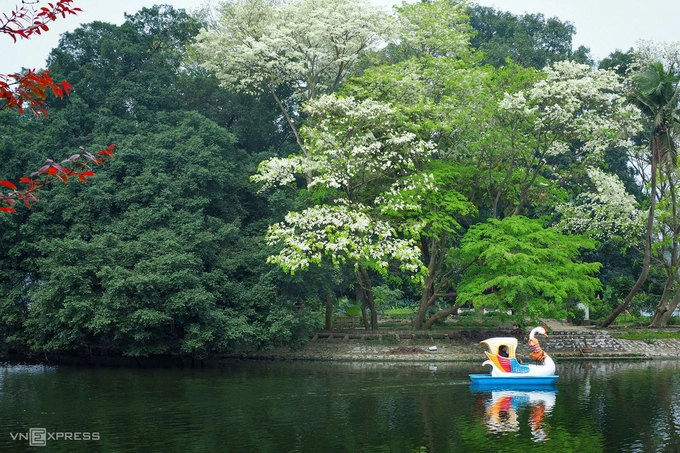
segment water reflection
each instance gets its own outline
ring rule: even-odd
[[[11,437],[39,426],[51,432],[74,431],[95,431],[101,434],[99,442],[50,442],[49,451],[77,452],[147,451],[320,452],[489,452],[548,451],[612,452],[680,451],[680,362],[575,362],[559,364],[560,378],[556,388],[536,390],[510,389],[472,389],[468,375],[478,369],[478,364],[372,363],[259,362],[236,362],[226,369],[202,370],[142,370],[47,367],[0,367],[0,451],[33,451],[27,441]]]
[[[556,401],[557,389],[553,390],[533,391],[504,390],[494,391],[479,396],[485,399],[485,410],[483,422],[489,432],[498,433],[518,432],[520,428],[520,412],[528,410],[527,423],[531,431],[533,441],[546,441],[548,437],[549,426],[546,420],[553,410]]]

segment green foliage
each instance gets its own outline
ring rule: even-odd
[[[342,297],[338,302],[338,313],[345,316],[349,316],[354,317],[361,316],[361,302],[347,297]]]
[[[389,308],[382,311],[384,317],[388,318],[397,319],[410,319],[415,315],[416,311],[415,309],[406,307],[402,307],[400,308]]]
[[[557,61],[570,60],[588,64],[592,63],[588,49],[580,47],[576,52],[572,51],[572,37],[577,32],[571,23],[561,21],[555,17],[546,19],[542,14],[526,14],[517,16],[507,12],[497,10],[493,8],[476,5],[470,8],[470,22],[472,29],[476,32],[471,41],[472,46],[485,55],[481,63],[501,67],[506,65],[508,59],[525,67],[533,67],[539,69]]]
[[[157,354],[189,354],[197,356],[234,350],[244,345],[255,347],[302,338],[313,323],[284,321],[271,328],[274,295],[288,295],[266,263],[267,250],[261,246],[268,216],[280,208],[259,197],[248,180],[265,149],[286,142],[275,124],[257,119],[261,149],[250,155],[236,143],[245,140],[198,112],[218,98],[228,98],[204,72],[179,71],[184,57],[183,43],[197,32],[196,21],[168,7],[154,7],[129,18],[121,27],[100,23],[89,24],[65,36],[62,46],[51,54],[51,69],[74,83],[77,95],[49,106],[53,122],[32,123],[33,134],[22,133],[25,123],[5,115],[1,127],[23,141],[21,149],[0,141],[0,151],[11,165],[24,166],[23,162],[82,143],[116,143],[120,151],[113,162],[85,185],[55,185],[32,211],[21,214],[22,227],[3,230],[3,260],[16,263],[3,269],[0,326],[5,344],[49,351],[85,351],[142,356]],[[209,112],[224,124],[250,121],[238,105],[221,105],[219,113]],[[183,93],[189,86],[205,97],[186,99]],[[255,107],[259,102],[253,98],[248,103]],[[8,226],[14,218],[2,219]]]
[[[615,338],[630,340],[642,340],[651,344],[660,339],[680,339],[680,332],[674,331],[665,331],[646,329],[628,328],[624,330],[615,330],[611,331],[611,335]]]
[[[322,317],[319,313],[304,309],[298,312],[294,312],[288,307],[281,305],[270,311],[266,321],[268,342],[275,346],[288,346],[294,349],[298,349],[305,345],[314,334],[323,327],[323,321]]]
[[[258,12],[250,34],[263,48],[216,46],[218,30],[166,5],[141,10],[119,26],[95,21],[65,35],[48,60],[54,77],[65,78],[76,87],[68,99],[49,100],[51,122],[38,122],[0,113],[0,155],[8,179],[79,146],[117,145],[117,159],[85,185],[55,185],[32,211],[1,219],[0,332],[3,347],[29,346],[36,350],[120,353],[136,357],[157,354],[206,355],[245,348],[284,346],[300,347],[321,324],[320,306],[350,293],[355,263],[364,266],[375,280],[373,296],[385,315],[413,318],[417,299],[422,313],[432,316],[465,301],[501,310],[485,316],[458,315],[459,325],[496,325],[510,321],[504,311],[511,308],[517,317],[564,316],[567,302],[583,301],[599,314],[622,297],[637,255],[631,242],[626,255],[609,239],[596,250],[592,239],[560,233],[535,219],[542,215],[553,219],[557,205],[577,198],[587,184],[585,165],[619,174],[627,190],[642,199],[644,192],[619,150],[626,150],[633,115],[621,108],[619,75],[565,63],[539,71],[526,68],[568,58],[573,29],[559,21],[530,15],[517,18],[478,8],[464,11],[465,1],[449,0],[406,5],[399,9],[403,27],[385,28],[394,22],[381,12],[354,8],[356,2],[323,2],[324,11],[345,11],[347,15],[322,14],[314,1],[276,4],[252,0],[223,4],[221,16],[245,18],[249,10]],[[368,41],[349,39],[345,57],[329,53],[332,30],[359,30]],[[197,35],[202,24],[207,26],[193,46],[207,67],[221,68],[212,74],[192,61],[184,46]],[[472,41],[495,66],[477,66],[470,52],[470,25],[480,33]],[[390,38],[393,30],[404,38],[367,58],[367,47]],[[342,298],[336,313],[359,317],[360,302]],[[347,80],[363,61],[401,61],[397,64],[364,68],[362,76]],[[264,194],[249,180],[259,167],[258,180],[285,189]],[[653,304],[657,283],[640,295],[641,307]],[[593,299],[601,285],[595,277],[600,265],[604,263],[602,302]],[[232,41],[240,31],[234,22],[220,25]],[[291,113],[292,133],[282,126],[281,113]],[[292,310],[294,300],[306,300],[303,310]],[[509,63],[508,45],[520,53]],[[319,39],[302,47],[293,45],[311,37]],[[216,48],[232,52],[233,59],[225,58]],[[341,87],[341,95],[320,96]]]
[[[585,263],[577,260],[581,251],[595,248],[595,241],[586,237],[561,234],[553,229],[544,227],[540,220],[534,220],[521,216],[513,216],[501,220],[490,219],[486,222],[472,226],[462,240],[458,256],[461,267],[466,269],[457,288],[459,301],[472,303],[476,308],[498,308],[502,310],[513,310],[518,319],[545,317],[564,318],[566,303],[569,298],[587,303],[594,298],[595,292],[601,288],[601,283],[594,276],[600,268],[600,263]]]
[[[376,285],[372,287],[376,308],[379,312],[384,310],[387,307],[391,305],[393,301],[403,298],[403,293],[400,289],[394,288],[384,285]]]

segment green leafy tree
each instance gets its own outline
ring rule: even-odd
[[[88,24],[62,37],[63,44],[50,55],[51,69],[75,82],[72,99],[50,103],[51,121],[32,124],[38,130],[24,146],[32,160],[47,135],[56,150],[70,147],[72,141],[87,137],[95,144],[114,136],[123,152],[84,188],[79,184],[54,185],[42,195],[45,201],[26,214],[24,227],[12,229],[16,242],[2,249],[3,260],[15,260],[2,283],[0,327],[13,346],[26,345],[37,351],[61,351],[132,355],[179,354],[200,358],[214,353],[279,344],[297,344],[308,339],[310,330],[319,326],[319,316],[310,309],[294,311],[292,301],[303,284],[289,280],[283,272],[265,263],[270,250],[262,246],[267,224],[291,203],[283,197],[268,199],[258,196],[249,180],[263,154],[273,150],[295,148],[277,131],[275,122],[261,122],[280,114],[256,98],[229,97],[204,70],[185,67],[183,42],[198,31],[195,20],[166,6],[142,11],[120,26],[98,23]],[[3,121],[3,135],[28,137],[24,121]],[[1,141],[8,162],[24,165],[19,149]],[[240,144],[258,131],[258,142],[245,147]],[[215,99],[239,100],[216,107]],[[216,121],[209,119],[197,110],[202,109]],[[258,126],[243,134],[246,125]],[[10,239],[10,231],[3,231],[3,238]]]
[[[624,76],[631,69],[635,60],[635,56],[632,48],[626,52],[623,52],[618,50],[601,60],[598,65],[598,69],[607,69],[616,71],[619,75]]]
[[[400,229],[414,236],[420,242],[421,258],[427,270],[423,277],[419,305],[412,323],[415,329],[427,329],[437,321],[454,313],[460,305],[456,300],[455,282],[457,275],[450,251],[463,231],[461,221],[477,213],[475,206],[456,190],[460,174],[455,167],[438,161],[434,161],[427,166],[425,174],[406,179],[380,198],[382,213],[389,216],[400,225]],[[436,307],[441,299],[453,301],[449,306],[439,309],[427,319],[429,309]]]
[[[166,126],[122,141],[127,149],[99,182],[92,196],[101,190],[113,194],[85,209],[75,205],[68,210],[40,209],[29,221],[28,227],[39,233],[43,222],[51,218],[64,228],[63,236],[42,239],[37,281],[30,288],[31,301],[26,327],[31,339],[30,345],[37,350],[77,350],[86,346],[94,351],[117,352],[135,356],[180,353],[199,355],[230,346],[246,337],[245,320],[223,304],[220,285],[214,283],[224,279],[224,269],[217,265],[221,248],[235,238],[235,227],[224,222],[224,204],[215,197],[226,189],[228,175],[233,174],[233,164],[223,159],[223,152],[233,145],[233,137],[195,113],[166,118]],[[50,194],[56,200],[70,196],[68,191],[60,190]],[[80,200],[88,203],[90,194],[82,194]]]
[[[582,251],[595,249],[595,241],[583,236],[562,234],[552,228],[546,228],[540,220],[517,216],[512,216],[501,220],[491,219],[487,222],[476,224],[469,229],[462,241],[457,255],[466,271],[457,287],[459,300],[472,303],[475,308],[488,308],[512,311],[518,324],[523,325],[527,317],[533,320],[545,316],[563,318],[569,300],[589,302],[602,285],[595,276],[600,267],[600,263],[586,263],[578,260]]]
[[[557,17],[547,19],[541,14],[526,14],[518,16],[489,7],[475,5],[470,8],[470,25],[476,33],[471,42],[472,47],[484,53],[482,63],[500,67],[506,65],[508,58],[519,65],[539,69],[560,61],[570,60],[589,65],[593,63],[588,50],[582,46],[572,51],[572,37],[577,32],[572,23],[560,21]]]

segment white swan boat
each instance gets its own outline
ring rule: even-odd
[[[482,363],[491,367],[490,374],[469,374],[473,384],[480,385],[542,386],[555,384],[558,378],[555,374],[555,364],[552,358],[541,349],[536,335],[548,336],[545,327],[541,326],[533,329],[530,334],[528,343],[530,350],[530,356],[536,360],[538,364],[528,364],[520,363],[516,355],[518,340],[513,337],[497,337],[486,339],[480,343],[486,345],[488,349],[485,353],[488,359]]]

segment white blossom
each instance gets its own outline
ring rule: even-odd
[[[403,269],[414,274],[422,270],[419,245],[414,239],[401,238],[390,224],[375,218],[366,206],[359,204],[349,204],[342,200],[338,200],[335,206],[324,205],[312,207],[300,212],[292,212],[287,215],[284,221],[270,226],[267,235],[267,244],[272,245],[283,244],[281,251],[276,255],[270,256],[268,261],[278,265],[292,273],[298,270],[304,270],[314,263],[319,264],[323,257],[328,256],[335,264],[366,262],[373,262],[379,270],[387,271],[390,261],[398,261]]]
[[[563,216],[558,226],[562,230],[580,234],[587,233],[599,239],[617,235],[630,239],[639,234],[643,229],[644,218],[634,197],[628,193],[619,178],[615,175],[605,173],[595,168],[589,168],[587,172],[596,190],[584,192],[578,195],[574,203],[565,203],[557,206],[557,211]]]
[[[300,100],[309,100],[323,93],[333,92],[358,63],[363,51],[383,45],[398,29],[396,21],[376,7],[359,0],[291,0],[285,1],[253,0],[222,1],[218,9],[218,18],[207,28],[200,31],[191,47],[192,55],[206,68],[213,71],[224,86],[246,93],[260,93],[274,90],[280,85],[297,86],[293,98]]]
[[[535,133],[546,135],[548,147],[541,151],[547,155],[561,154],[576,141],[581,142],[581,146],[577,151],[580,155],[598,157],[609,147],[621,145],[632,135],[640,130],[640,111],[625,102],[623,83],[615,72],[607,70],[591,70],[590,66],[563,60],[543,69],[546,78],[539,81],[526,91],[506,95],[499,105],[502,110],[532,119]]]
[[[390,105],[371,100],[361,101],[329,95],[317,98],[305,106],[310,125],[302,130],[309,157],[293,156],[283,159],[271,159],[262,163],[253,179],[266,187],[293,182],[295,174],[306,173],[309,189],[316,187],[332,188],[349,195],[362,191],[367,182],[393,181],[384,194],[373,200],[367,205],[350,198],[338,198],[334,203],[312,207],[300,212],[289,212],[284,221],[271,226],[267,235],[267,244],[282,246],[281,251],[268,259],[289,272],[306,269],[311,263],[320,263],[325,255],[335,264],[352,263],[369,263],[378,270],[386,271],[390,263],[399,263],[401,268],[419,278],[426,270],[422,265],[420,247],[415,239],[423,226],[422,222],[414,221],[395,229],[381,213],[419,210],[418,194],[426,190],[437,190],[432,174],[421,174],[420,169],[436,151],[434,144],[418,139],[414,133],[399,130],[394,109]]]

